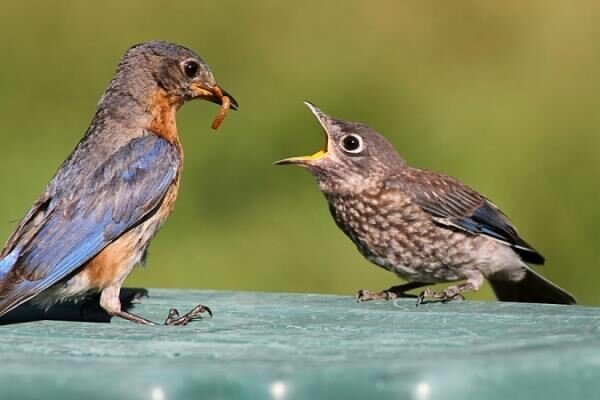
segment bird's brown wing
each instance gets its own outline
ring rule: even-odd
[[[38,230],[42,227],[47,217],[54,209],[50,204],[51,196],[49,196],[47,192],[44,192],[36,202],[32,205],[30,209],[20,222],[11,235],[0,253],[0,258],[6,257],[14,248],[17,242],[22,241],[27,241],[36,234]]]
[[[430,215],[435,223],[449,228],[458,229],[473,234],[481,234],[502,242],[514,248],[524,261],[534,264],[544,264],[544,258],[531,246],[521,238],[508,218],[490,201],[472,189],[453,178],[430,171],[409,168],[387,179],[386,186],[390,189],[400,190],[411,197],[414,202]]]

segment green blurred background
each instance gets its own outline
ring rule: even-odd
[[[151,247],[148,267],[134,271],[126,285],[353,294],[359,288],[382,289],[398,282],[396,277],[364,261],[349,240],[333,225],[324,200],[308,172],[270,165],[275,159],[317,151],[322,141],[319,127],[301,101],[307,98],[334,116],[366,122],[387,136],[411,164],[454,175],[489,196],[511,217],[525,238],[547,256],[547,265],[538,270],[576,295],[582,304],[600,304],[599,244],[600,122],[600,3],[591,1],[343,1],[197,1],[2,2],[0,10],[0,127],[1,236],[5,238],[82,135],[123,51],[134,43],[158,38],[181,43],[197,51],[211,66],[219,82],[237,98],[242,108],[228,117],[217,134],[208,128],[218,107],[201,101],[187,105],[179,112],[178,125],[187,156],[178,207]],[[471,298],[492,299],[488,287]]]

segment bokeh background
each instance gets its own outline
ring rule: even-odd
[[[196,50],[212,67],[219,82],[239,100],[242,110],[229,116],[217,134],[208,127],[218,107],[204,102],[190,103],[179,112],[178,125],[187,156],[178,207],[151,247],[148,267],[134,271],[127,285],[353,294],[359,288],[382,289],[398,282],[396,277],[366,262],[333,223],[325,202],[308,172],[270,165],[276,159],[316,151],[322,142],[320,129],[301,101],[308,98],[333,116],[366,122],[387,136],[410,163],[456,176],[490,197],[511,217],[525,238],[547,256],[547,265],[538,270],[576,295],[582,304],[600,304],[600,161],[598,157],[600,142],[600,3],[592,1],[373,1],[164,1],[42,2],[3,0],[0,11],[0,222],[0,235],[5,238],[82,135],[123,51],[134,43],[155,39],[178,42]],[[471,298],[493,299],[487,288]]]

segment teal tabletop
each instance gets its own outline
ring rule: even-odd
[[[135,305],[134,312],[150,319],[163,320],[170,306],[185,311],[199,303],[211,306],[215,317],[195,321],[187,326],[141,326],[115,318],[109,323],[88,322],[62,320],[25,321],[23,310],[0,320],[1,352],[0,399],[138,399],[161,400],[184,399],[309,399],[328,398],[444,400],[453,399],[591,399],[600,396],[600,309],[588,307],[462,301],[445,304],[428,304],[417,307],[413,298],[357,304],[351,296],[213,291],[189,291],[150,289],[148,298]]]

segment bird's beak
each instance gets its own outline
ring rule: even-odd
[[[238,110],[238,105],[237,101],[217,84],[209,85],[201,81],[191,85],[191,88],[196,98],[200,98],[220,105],[221,107],[218,113],[215,117],[212,124],[213,129],[217,130],[225,118],[230,108],[234,110]]]
[[[224,97],[228,97],[229,99],[231,109],[236,110],[238,109],[238,102],[226,91],[216,84],[214,85],[209,85],[203,82],[198,82],[191,85],[192,92],[194,93],[195,97],[199,98],[215,103],[219,105],[223,105]]]
[[[291,157],[277,161],[273,164],[278,165],[283,165],[294,164],[304,166],[309,165],[326,157],[328,150],[328,135],[326,123],[329,117],[314,105],[307,101],[303,102],[317,118],[323,129],[324,143],[322,148],[314,154],[306,156]]]

